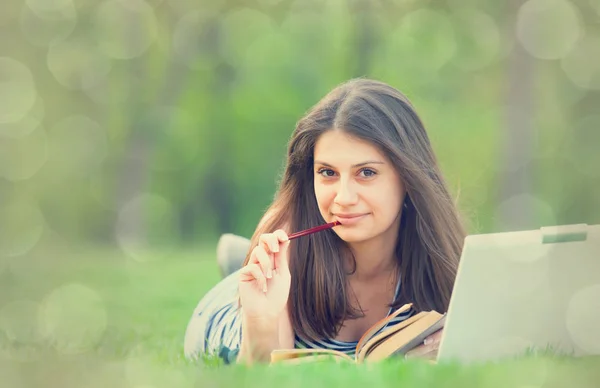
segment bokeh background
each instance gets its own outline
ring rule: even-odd
[[[283,0],[213,1],[165,0],[4,0],[0,18],[2,51],[0,61],[0,189],[2,211],[1,244],[4,256],[24,255],[48,232],[72,242],[116,245],[134,255],[145,245],[161,247],[210,242],[226,231],[249,236],[273,195],[283,164],[286,144],[297,120],[332,87],[350,78],[364,76],[383,80],[402,90],[413,101],[426,124],[443,169],[473,233],[519,229],[566,223],[593,223],[598,221],[600,113],[600,4],[596,1],[541,0],[517,1]]]
[[[222,232],[250,236],[276,189],[288,141],[297,120],[335,85],[354,77],[373,77],[397,87],[411,99],[426,125],[445,176],[472,233],[533,229],[543,226],[600,222],[600,3],[596,0],[519,0],[501,1],[447,0],[1,0],[0,9],[0,296],[5,326],[18,331],[29,318],[42,314],[42,322],[56,322],[46,333],[65,323],[52,308],[80,300],[105,302],[97,317],[105,343],[120,344],[124,337],[107,340],[106,327],[114,323],[115,317],[138,311],[122,301],[164,297],[162,308],[180,307],[172,316],[173,350],[180,346],[184,324],[199,296],[217,279],[216,272],[199,286],[194,260],[214,261],[214,247]],[[36,327],[9,338],[42,338],[45,330]],[[118,273],[101,266],[107,263],[132,266]],[[143,264],[158,261],[165,265],[146,274]]]

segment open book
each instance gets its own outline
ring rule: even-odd
[[[354,358],[342,352],[328,349],[282,349],[274,350],[271,354],[271,363],[277,363],[281,362],[294,363],[324,359],[344,360],[359,363],[367,361],[379,361],[395,355],[403,356],[410,350],[423,343],[426,337],[443,328],[446,315],[434,311],[420,312],[399,323],[381,330],[395,317],[410,310],[413,304],[406,304],[368,329],[357,344]]]

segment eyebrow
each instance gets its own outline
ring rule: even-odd
[[[375,160],[370,160],[368,161],[367,161],[352,165],[353,168],[360,167],[371,164],[385,164],[384,162]],[[332,165],[321,161],[316,160],[315,159],[314,164],[320,164],[327,167],[333,167]]]

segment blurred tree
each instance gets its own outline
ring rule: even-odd
[[[354,36],[356,40],[356,50],[354,55],[349,60],[356,63],[352,77],[358,77],[367,76],[372,67],[371,63],[373,50],[375,46],[376,37],[373,22],[375,11],[372,0],[353,0],[350,9],[357,21],[354,31]]]
[[[211,156],[210,167],[198,182],[199,187],[191,189],[201,195],[181,204],[180,210],[182,218],[187,220],[184,238],[192,236],[194,229],[204,229],[199,223],[204,222],[203,212],[210,211],[214,213],[214,222],[212,226],[217,234],[232,230],[234,223],[232,208],[233,204],[234,187],[229,172],[231,168],[231,153],[235,150],[231,150],[232,122],[231,116],[227,108],[232,96],[237,75],[234,67],[222,57],[223,38],[224,32],[221,18],[217,17],[208,21],[206,41],[208,48],[204,53],[213,58],[216,64],[213,75],[207,90],[213,101],[209,117],[212,136],[204,141],[209,141],[211,145]]]
[[[534,134],[533,120],[534,108],[534,81],[535,61],[524,49],[513,34],[516,28],[513,27],[511,37],[515,44],[508,54],[504,107],[504,127],[501,138],[503,143],[499,145],[501,151],[499,164],[497,203],[501,204],[508,200],[509,205],[500,207],[497,213],[494,228],[498,230],[511,230],[534,227],[534,216],[531,207],[527,204],[521,203],[520,196],[531,193],[532,172],[530,168],[530,163],[534,153],[534,146],[533,142]],[[511,0],[507,5],[507,17],[504,22],[511,26],[515,26],[517,14],[525,0]]]
[[[568,55],[574,55],[567,60],[579,62],[575,65],[579,70],[579,74],[572,74],[576,70],[571,67],[567,67],[564,61],[560,70],[568,70],[571,82],[576,79],[580,82],[575,86],[581,89],[582,97],[576,100],[569,110],[568,118],[565,130],[566,134],[566,147],[562,148],[565,155],[561,158],[569,161],[561,174],[564,179],[560,184],[562,188],[561,202],[557,210],[562,221],[566,223],[586,223],[591,224],[600,223],[600,64],[600,50],[597,45],[600,41],[600,26],[598,22],[600,14],[600,8],[594,9],[593,2],[579,4],[580,13],[585,29],[577,44]],[[561,71],[563,78],[565,73]]]
[[[234,1],[220,0],[200,3],[189,0],[122,2],[78,2],[63,25],[39,9],[58,7],[57,2],[21,4],[11,0],[0,18],[0,40],[4,56],[22,62],[33,75],[38,101],[23,121],[3,128],[44,121],[35,142],[24,137],[3,142],[1,176],[9,193],[38,203],[49,228],[67,239],[105,241],[112,238],[124,212],[127,216],[127,231],[135,241],[155,237],[167,229],[175,242],[213,241],[223,231],[249,235],[273,195],[290,134],[300,116],[334,86],[357,75],[378,78],[399,88],[413,101],[425,122],[455,196],[459,193],[477,232],[515,229],[553,220],[576,222],[597,220],[598,176],[598,111],[597,50],[599,9],[591,2],[577,2],[586,41],[567,53],[568,60],[536,60],[527,51],[533,47],[514,38],[518,8],[533,1],[485,2],[470,0],[401,1],[337,0]],[[97,130],[61,132],[59,123],[73,115],[85,115]],[[570,42],[558,30],[552,40],[539,33],[533,41],[551,49]],[[1,101],[10,107],[26,90],[8,83]],[[15,180],[29,164],[41,163],[46,149],[48,162],[31,179]],[[550,207],[549,216],[540,221],[536,198]],[[140,195],[149,200],[144,206],[127,206]],[[15,79],[8,69],[0,69],[0,79]],[[174,226],[159,225],[166,219],[178,219]],[[552,2],[562,8],[570,2]],[[76,28],[66,36],[76,19]]]
[[[165,122],[153,120],[152,111],[158,108],[177,105],[192,74],[190,70],[182,64],[167,57],[164,73],[156,78],[149,70],[151,62],[146,55],[135,58],[129,59],[125,66],[128,74],[125,78],[128,82],[120,89],[130,97],[126,99],[125,112],[128,127],[126,141],[120,156],[121,165],[115,173],[116,185],[116,202],[121,206],[141,194],[151,190],[152,172],[152,166],[154,154],[161,145],[159,140],[165,137],[160,134],[169,129],[162,126]],[[128,214],[127,240],[145,245],[147,237],[146,228],[152,226],[147,223],[145,215],[153,210],[141,206],[133,208]],[[128,43],[128,47],[133,50],[140,38],[141,30],[145,25],[138,23],[130,23],[122,38]],[[166,120],[167,125],[175,121],[177,117],[170,117]],[[159,86],[156,92],[151,92],[155,83]],[[140,90],[139,79],[145,80]],[[168,12],[167,17],[174,17],[173,12]],[[151,82],[157,78],[159,82]]]

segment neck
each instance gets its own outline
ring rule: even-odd
[[[354,255],[355,263],[355,272],[350,276],[353,280],[362,282],[365,281],[376,280],[390,275],[397,267],[397,259],[395,251],[396,239],[387,239],[383,241],[379,238],[372,241],[368,241],[350,245],[350,249]],[[351,266],[353,263],[349,263]]]

